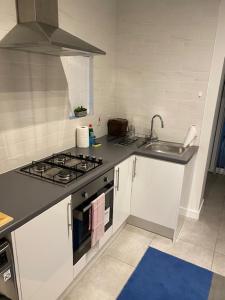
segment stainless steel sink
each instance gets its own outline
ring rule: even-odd
[[[159,153],[172,154],[181,155],[185,153],[185,152],[189,149],[182,146],[184,145],[177,143],[162,141],[158,141],[156,142],[151,142],[145,146],[145,150],[146,149],[150,151]]]

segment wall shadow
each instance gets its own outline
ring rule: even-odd
[[[12,128],[24,127],[41,123],[65,119],[68,112],[68,85],[60,57],[28,53],[4,49],[0,51],[0,131],[4,130],[8,130]]]

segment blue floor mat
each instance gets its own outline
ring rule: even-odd
[[[213,273],[207,270],[190,263],[184,261],[180,259],[162,252],[153,248],[149,248],[146,252],[144,256],[125,286],[117,299],[120,300],[143,300],[147,299],[156,300],[207,300],[209,294]]]

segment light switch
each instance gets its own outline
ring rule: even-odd
[[[203,92],[201,91],[198,92],[198,97],[201,98],[202,98],[203,94]]]

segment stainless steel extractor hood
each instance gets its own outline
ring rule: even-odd
[[[18,23],[0,42],[0,48],[5,48],[29,52],[39,53],[57,56],[75,56],[80,55],[85,56],[89,56],[97,54],[106,54],[105,52],[97,48],[75,36],[63,30],[58,27],[58,0],[16,0],[17,14]]]

